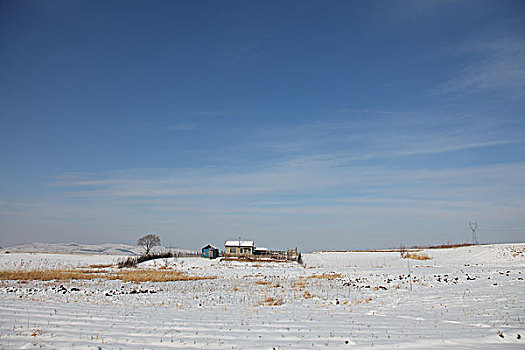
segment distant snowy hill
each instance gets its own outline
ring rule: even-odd
[[[27,244],[23,244],[9,247],[0,248],[0,252],[32,252],[55,253],[80,254],[90,254],[113,255],[140,255],[143,251],[141,247],[123,244],[115,244],[111,243],[96,245],[69,243],[31,243]],[[185,249],[173,248],[170,251],[184,253],[189,252],[193,252],[195,251]]]

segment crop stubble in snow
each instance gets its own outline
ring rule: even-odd
[[[213,349],[250,348],[265,349],[280,348],[307,349],[324,347],[341,349],[406,347],[421,348],[523,348],[525,332],[525,293],[523,275],[525,244],[465,247],[422,251],[433,259],[421,261],[401,259],[398,252],[342,252],[303,254],[306,268],[295,264],[222,262],[193,258],[173,260],[170,267],[189,276],[205,277],[212,276],[216,279],[137,283],[108,279],[94,279],[63,281],[2,281],[0,288],[0,347],[13,349],[40,347],[59,348],[182,348]],[[95,264],[107,264],[118,257],[77,256],[36,254],[11,254],[0,257],[0,270],[41,269],[47,266],[74,269]],[[142,269],[154,269],[162,267],[165,261],[143,263]]]

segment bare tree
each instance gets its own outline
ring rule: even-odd
[[[161,241],[158,235],[154,234],[148,234],[143,237],[142,237],[137,241],[137,245],[142,247],[144,249],[145,255],[148,255],[153,248],[161,245]]]

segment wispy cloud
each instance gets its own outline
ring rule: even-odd
[[[423,144],[419,146],[409,145],[397,149],[393,148],[386,148],[367,153],[351,152],[344,152],[320,154],[294,158],[282,164],[295,165],[304,164],[302,165],[322,164],[333,167],[340,166],[349,166],[353,163],[360,161],[401,158],[401,157],[427,155],[432,155],[450,152],[472,149],[489,147],[507,145],[520,143],[522,141],[515,139],[510,139],[506,140],[498,140],[482,142],[466,143],[460,143],[447,145],[435,146]]]
[[[326,166],[346,166],[369,161],[382,160],[420,156],[437,156],[455,152],[482,149],[490,149],[512,145],[521,145],[524,141],[519,128],[509,128],[504,121],[481,115],[472,115],[452,114],[440,115],[414,111],[403,112],[379,113],[371,111],[350,111],[341,113],[337,120],[310,123],[276,132],[267,132],[255,139],[260,148],[273,150],[280,156],[279,161],[283,166],[305,164],[322,164]]]
[[[523,97],[525,94],[525,40],[521,39],[505,39],[497,41],[481,41],[464,43],[459,47],[454,50],[457,56],[470,58],[465,67],[461,70],[457,76],[438,86],[437,91],[448,93],[470,94],[482,91],[500,91],[511,97]]]
[[[481,166],[458,167],[460,163],[449,162],[457,152],[470,151],[480,154],[486,151],[509,146],[519,147],[524,144],[519,130],[500,132],[501,127],[497,121],[482,116],[448,115],[444,117],[415,112],[377,112],[372,111],[343,111],[340,119],[306,123],[285,129],[273,128],[254,132],[249,142],[233,147],[201,150],[203,162],[188,168],[146,169],[129,169],[96,174],[66,174],[55,179],[52,186],[63,187],[62,194],[72,198],[94,201],[101,199],[120,202],[133,200],[137,203],[152,199],[168,199],[174,208],[188,208],[187,204],[173,202],[180,198],[193,201],[196,207],[204,208],[203,202],[234,202],[243,204],[264,201],[282,202],[284,196],[302,196],[302,205],[310,205],[316,199],[340,200],[382,198],[392,195],[410,198],[425,197],[436,200],[446,195],[455,200],[467,200],[473,186],[480,190],[476,197],[487,201],[494,193],[494,188],[501,189],[511,183],[520,183],[512,175],[524,173],[521,159],[499,165],[497,160],[492,159]],[[266,153],[273,156],[251,159],[252,154]],[[353,114],[350,121],[344,119],[348,112]],[[210,161],[216,153],[221,161]],[[402,161],[409,167],[392,165]],[[438,168],[432,165],[435,160],[441,162]],[[385,165],[382,161],[389,161],[391,165]],[[239,160],[231,163],[228,158]]]
[[[442,169],[397,169],[374,166],[334,167],[320,162],[310,161],[290,165],[246,171],[241,174],[233,173],[226,169],[222,171],[202,169],[193,171],[190,179],[182,170],[178,175],[115,179],[99,181],[101,187],[87,188],[80,184],[76,190],[73,183],[63,184],[69,190],[63,193],[66,197],[79,199],[84,198],[90,201],[123,202],[157,206],[177,202],[177,206],[192,204],[204,208],[213,205],[221,206],[227,203],[235,203],[242,206],[271,201],[280,205],[301,207],[321,202],[339,203],[343,200],[347,201],[356,200],[363,204],[377,204],[380,198],[400,198],[406,201],[424,199],[429,203],[446,199],[450,201],[470,201],[472,197],[478,200],[496,202],[505,193],[505,200],[510,203],[520,198],[519,192],[514,194],[515,188],[524,185],[525,163]],[[295,196],[299,196],[300,200],[289,202]],[[144,199],[150,199],[149,205]],[[156,198],[166,201],[152,200]]]

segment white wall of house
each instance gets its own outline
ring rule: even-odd
[[[225,244],[225,255],[234,256],[243,256],[252,255],[253,253],[254,245],[253,241],[227,241]]]

